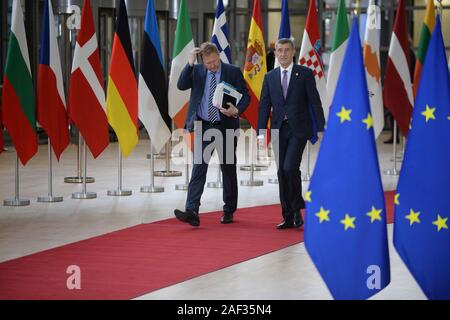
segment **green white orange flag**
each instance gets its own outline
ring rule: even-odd
[[[129,155],[135,147],[138,142],[138,86],[134,68],[134,64],[128,20],[127,12],[124,0],[121,0],[118,13],[117,26],[114,38],[110,67],[106,105],[108,121],[116,133],[122,153],[125,157]]]
[[[377,25],[377,21],[380,21],[380,14],[377,8],[374,4],[374,0],[370,0],[367,12],[366,28],[365,33],[363,49],[365,70],[368,88],[371,115],[375,138],[377,138],[383,129],[384,125],[384,116],[383,101],[381,81],[380,56],[380,30]]]
[[[188,8],[185,0],[181,0],[175,34],[173,57],[169,81],[169,115],[173,120],[177,128],[183,128],[187,113],[189,104],[190,90],[182,91],[177,88],[177,82],[180,76],[181,72],[188,62],[189,54],[190,52],[195,46],[193,38]]]
[[[251,126],[255,129],[257,128],[259,99],[261,94],[264,77],[267,72],[265,45],[263,35],[263,28],[261,16],[260,4],[260,0],[255,0],[253,10],[246,53],[246,58],[244,70],[244,77],[251,97],[250,104],[247,109],[243,114],[243,115],[249,122]]]
[[[427,5],[424,19],[421,30],[418,49],[416,62],[414,72],[414,77],[413,86],[414,96],[416,96],[420,78],[421,78],[422,68],[425,58],[432,32],[434,28],[436,21],[435,9],[433,0],[427,0]]]
[[[332,47],[332,51],[330,57],[329,67],[327,75],[327,90],[328,104],[323,106],[324,111],[326,120],[328,117],[329,109],[333,99],[336,87],[344,57],[346,49],[349,36],[349,28],[348,21],[345,4],[345,0],[340,0],[338,7],[333,37]]]
[[[10,37],[8,46],[4,78],[3,97],[3,111],[2,109],[3,124],[8,131],[12,139],[18,156],[24,166],[37,152],[38,146],[36,131],[36,116],[35,101],[31,71],[25,29],[23,13],[21,7],[20,0],[14,0],[13,5]]]

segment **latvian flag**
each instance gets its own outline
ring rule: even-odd
[[[69,139],[68,122],[63,82],[59,52],[55,29],[52,6],[50,0],[46,0],[45,3],[42,24],[40,56],[40,61],[38,73],[37,108],[37,120],[49,137],[56,156],[59,160],[61,154],[69,144]]]

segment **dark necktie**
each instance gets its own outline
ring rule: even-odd
[[[220,117],[218,113],[218,109],[214,106],[213,105],[213,98],[216,88],[216,74],[212,72],[211,71],[210,87],[208,105],[208,115],[209,119],[207,119],[211,122],[215,122],[220,120]]]

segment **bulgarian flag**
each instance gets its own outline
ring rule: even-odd
[[[13,0],[13,5],[10,37],[7,54],[4,78],[3,97],[3,124],[10,134],[20,161],[24,165],[37,153],[38,145],[36,131],[36,112],[32,78],[25,30],[23,13],[21,7],[20,0]]]
[[[389,55],[386,68],[383,94],[385,106],[389,109],[397,123],[401,132],[405,137],[408,133],[412,111],[413,101],[413,92],[409,64],[409,48],[406,19],[405,4],[405,0],[400,0],[398,4],[397,12],[389,50]]]
[[[349,28],[348,21],[345,4],[345,0],[340,0],[339,3],[333,37],[332,48],[327,78],[327,95],[329,98],[328,104],[323,106],[324,111],[326,120],[328,117],[329,109],[333,100],[337,83],[340,73],[341,67],[343,62],[348,40],[349,36]]]
[[[310,68],[315,76],[316,86],[320,96],[322,105],[324,108],[324,113],[328,108],[324,107],[329,105],[327,97],[327,93],[326,80],[323,66],[320,55],[321,53],[321,43],[319,33],[319,24],[315,1],[309,1],[309,6],[307,18],[304,32],[302,42],[299,59],[299,64],[306,67]],[[327,115],[325,114],[325,119],[327,119]]]
[[[258,108],[264,77],[267,72],[265,45],[263,35],[263,26],[261,17],[260,2],[259,0],[255,0],[253,10],[246,53],[246,59],[244,69],[244,78],[247,84],[251,98],[250,103],[243,115],[249,122],[251,126],[255,129],[257,128],[258,116]]]
[[[134,68],[134,61],[132,53],[131,39],[128,22],[127,10],[124,0],[121,0],[118,12],[117,26],[114,38],[112,53],[110,64],[110,70],[106,103],[108,121],[118,137],[119,145],[123,155],[126,157],[133,151],[138,142],[138,86]]]
[[[188,62],[189,54],[190,52],[195,46],[192,34],[192,30],[190,21],[189,12],[187,7],[186,0],[181,0],[175,34],[173,57],[169,81],[169,115],[173,120],[177,128],[183,128],[187,114],[189,104],[190,90],[182,91],[177,88],[177,82],[183,69]]]
[[[416,62],[415,67],[413,87],[414,92],[414,96],[416,96],[420,78],[421,78],[422,68],[425,58],[432,32],[434,28],[436,20],[435,13],[434,0],[428,0],[428,1],[425,13],[425,17],[422,25]]]

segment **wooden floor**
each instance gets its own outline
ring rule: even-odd
[[[139,192],[141,187],[150,183],[149,162],[146,158],[149,148],[149,141],[144,139],[123,163],[123,189],[132,189],[133,193],[130,197],[107,197],[107,190],[117,188],[118,155],[117,144],[113,144],[95,161],[88,156],[88,175],[95,177],[96,183],[87,185],[88,191],[98,192],[95,200],[75,200],[71,198],[73,192],[81,191],[81,186],[63,183],[64,177],[76,175],[76,157],[77,147],[72,145],[63,155],[59,163],[54,162],[53,179],[54,195],[61,195],[65,200],[61,203],[44,204],[36,201],[37,197],[47,194],[48,150],[46,145],[40,146],[38,154],[25,167],[20,167],[20,196],[31,200],[31,206],[15,208],[0,206],[0,262],[59,246],[142,223],[147,223],[173,217],[173,208],[184,208],[186,191],[175,191],[175,185],[185,183],[183,158],[175,157],[170,169],[182,171],[184,176],[172,178],[155,178],[155,184],[165,187],[165,193],[149,194]],[[144,295],[141,299],[331,299],[330,294],[313,265],[302,243],[181,283]],[[399,258],[392,246],[392,226],[389,227],[392,284],[372,298],[377,299],[424,299],[425,297]],[[239,187],[239,207],[278,203],[278,186],[266,182],[276,176],[273,160],[268,170],[255,173],[255,178],[265,181],[263,187]],[[14,196],[14,173],[15,153],[11,150],[0,155],[0,201]],[[202,198],[201,212],[222,210],[222,190],[206,188]],[[393,168],[392,145],[385,145],[386,135],[382,135],[378,140],[379,157],[382,170]],[[384,190],[395,190],[397,178],[383,175]],[[217,165],[210,165],[207,181],[215,181],[217,177]],[[238,148],[238,160],[241,164],[247,153],[241,143]],[[160,159],[156,161],[156,170],[165,170],[165,161]],[[317,144],[311,151],[311,166],[315,161],[318,148]],[[238,171],[239,180],[248,179],[249,173],[245,171]],[[301,170],[305,173],[306,159],[305,155]],[[308,187],[305,181],[303,191]]]

